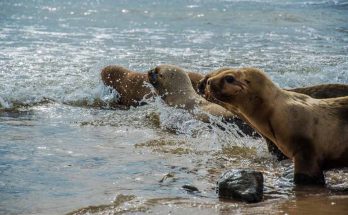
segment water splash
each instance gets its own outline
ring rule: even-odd
[[[11,107],[11,105],[7,102],[0,96],[0,109],[7,109]]]

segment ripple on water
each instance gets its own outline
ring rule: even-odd
[[[156,100],[145,106],[127,109],[114,105],[119,95],[102,85],[99,75],[102,68],[110,64],[118,64],[139,72],[143,72],[161,63],[177,64],[186,69],[204,74],[219,67],[253,66],[262,68],[282,87],[296,87],[329,82],[348,83],[347,8],[346,1],[263,1],[257,0],[247,1],[233,0],[216,2],[212,0],[183,2],[171,1],[160,2],[151,0],[140,1],[16,1],[0,1],[0,121],[0,214],[51,214],[64,213],[91,205],[95,205],[74,212],[79,213],[168,213],[189,214],[242,213],[316,213],[325,212],[340,213],[347,211],[345,192],[346,170],[330,171],[325,174],[331,186],[327,189],[301,190],[293,189],[292,182],[293,167],[290,161],[277,162],[268,154],[264,140],[239,136],[235,126],[222,124],[218,119],[212,119],[215,125],[209,125],[196,120],[188,112],[171,108]],[[241,167],[249,167],[262,171],[265,176],[265,201],[256,205],[218,200],[215,191],[215,183],[220,174],[226,170]],[[181,187],[188,184],[197,187],[201,194],[188,193]],[[169,174],[175,175],[162,183],[160,179]]]

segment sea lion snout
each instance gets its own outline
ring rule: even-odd
[[[158,82],[158,71],[157,73],[156,69],[152,69],[148,71],[148,78],[151,84],[155,86]]]
[[[201,79],[198,83],[197,92],[201,95],[205,95],[205,90],[206,86],[207,78],[205,78]]]
[[[215,98],[220,100],[221,96],[221,90],[223,86],[219,83],[221,81],[214,79],[213,81],[213,78],[210,78],[205,81],[206,85],[205,83],[205,93],[208,97]]]
[[[205,86],[206,85],[205,82],[205,78],[201,79],[198,83],[197,87],[197,91],[198,93],[203,95],[204,94]]]
[[[209,91],[213,90],[217,91],[215,90],[219,90],[219,88],[223,87],[220,82],[222,82],[218,79],[213,77],[209,78],[205,81],[205,89]]]

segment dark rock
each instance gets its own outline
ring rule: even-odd
[[[249,136],[257,138],[261,137],[260,136],[251,126],[238,117],[232,117],[234,118],[224,119],[224,121],[228,123],[232,123],[238,127],[239,128],[239,132],[237,129],[237,133],[241,136]]]
[[[259,172],[249,169],[234,169],[226,172],[220,177],[217,183],[217,191],[219,198],[231,199],[236,200],[244,201],[249,203],[253,203],[260,202],[263,197],[263,173]]]
[[[192,185],[183,185],[182,188],[186,190],[186,191],[191,193],[194,192],[199,192],[199,189],[196,187]]]

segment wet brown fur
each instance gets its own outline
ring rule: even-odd
[[[204,78],[204,75],[198,73],[192,72],[187,72],[188,75],[191,81],[191,83],[195,91],[198,92],[198,84],[200,81],[200,80]]]
[[[221,102],[225,108],[237,111],[258,131],[277,145],[280,150],[287,156],[293,159],[295,164],[294,182],[298,184],[324,184],[323,170],[329,168],[344,167],[348,165],[348,96],[328,99],[316,99],[300,93],[287,91],[279,88],[268,78],[264,72],[254,68],[244,68],[226,70],[210,77],[207,81],[207,94]],[[231,76],[236,80],[231,83],[227,82],[227,76]]]
[[[298,88],[288,89],[286,90],[296,92],[308,95],[314,98],[322,99],[325,98],[334,98],[339,97],[348,96],[348,85],[342,84],[323,84],[319,85],[314,85],[316,86]]]
[[[345,96],[348,96],[348,85],[342,84],[323,84],[307,87],[288,89],[285,90],[289,91],[296,92],[308,95],[314,98],[320,99],[329,98],[333,98]],[[211,77],[232,68],[222,68],[207,74],[198,84],[198,91],[200,95],[204,96],[207,100],[219,103],[219,101],[213,101],[215,98],[210,98],[207,93],[206,86],[207,80]],[[265,138],[267,142],[268,150],[278,158],[278,160],[283,160],[287,158],[276,146],[276,145],[269,140],[270,139]],[[343,115],[348,114],[344,109],[342,112]],[[341,118],[346,118],[345,116]]]
[[[120,97],[116,105],[133,106],[137,106],[143,103],[140,102],[145,98],[148,98],[152,96],[152,93],[149,87],[145,86],[144,87],[144,83],[148,82],[148,78],[147,73],[142,73],[133,71],[117,65],[111,65],[102,69],[101,73],[101,77],[104,84],[113,88],[119,93]],[[196,90],[199,81],[203,78],[203,75],[193,72],[188,72],[192,85]]]
[[[176,66],[172,65],[160,65],[154,69],[149,72],[149,77],[150,83],[152,83],[157,90],[159,94],[164,100],[168,105],[185,109],[192,111],[197,107],[203,113],[197,113],[195,114],[198,119],[205,122],[209,122],[209,117],[206,113],[210,114],[214,116],[221,116],[226,119],[235,118],[235,115],[221,106],[210,102],[205,99],[196,93],[193,87],[190,83],[190,79],[184,70]],[[154,72],[157,79],[152,78]]]
[[[120,97],[118,101],[118,105],[133,106],[138,106],[141,100],[145,97],[151,97],[152,95],[150,88],[144,85],[145,82],[148,82],[147,75],[146,73],[141,73],[135,72],[120,66],[114,65],[110,65],[101,70],[101,77],[103,82],[106,86],[110,86],[118,92]]]
[[[334,98],[339,97],[348,96],[348,85],[346,84],[319,84],[321,85],[316,85],[308,87],[294,88],[290,89],[286,89],[284,90],[300,93],[305,94],[311,97],[319,99],[330,98]],[[208,96],[206,89],[206,83],[209,78],[222,72],[233,68],[222,68],[213,71],[209,73],[200,80],[198,84],[198,93],[203,96],[207,98],[209,100]]]

